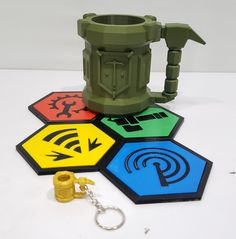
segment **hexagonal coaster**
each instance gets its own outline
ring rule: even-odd
[[[125,138],[151,137],[158,137],[162,138],[167,137],[173,137],[176,133],[181,125],[184,119],[180,116],[168,110],[163,108],[158,105],[152,105],[141,113],[119,117],[102,117],[101,122]]]
[[[29,106],[29,110],[45,123],[61,123],[65,122],[67,123],[79,121],[84,120],[91,120],[96,117],[97,114],[87,109],[83,103],[82,92],[52,92],[46,96]]]
[[[180,201],[201,199],[203,192],[206,183],[212,166],[212,162],[203,157],[184,146],[171,139],[160,139],[154,140],[140,139],[138,140],[124,143],[116,154],[110,155],[110,159],[103,166],[101,172],[136,204],[175,201]]]
[[[81,123],[79,124],[51,124],[43,127],[16,146],[18,151],[31,166],[39,175],[44,174],[52,174],[60,170],[85,171],[93,171],[98,169],[98,165],[100,161],[112,147],[115,142],[115,140],[102,131],[93,124],[91,123]]]

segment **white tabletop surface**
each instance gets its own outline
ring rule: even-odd
[[[1,89],[0,98],[1,111],[0,115],[1,139],[0,147],[1,151],[0,164],[1,169],[0,178],[0,239],[14,238],[35,239],[49,239],[108,238],[130,238],[134,239],[145,238],[185,239],[214,238],[235,238],[236,192],[236,165],[236,74],[194,73],[182,73],[179,79],[179,94],[175,101],[163,105],[168,109],[184,117],[185,121],[174,139],[195,151],[213,162],[213,167],[201,201],[136,205],[101,174],[97,172],[76,174],[79,176],[87,176],[97,183],[93,188],[96,195],[103,204],[113,204],[118,206],[126,213],[126,223],[121,229],[112,232],[104,231],[96,226],[94,222],[95,209],[88,200],[76,200],[65,204],[56,202],[53,193],[52,176],[38,176],[20,155],[16,151],[15,146],[43,125],[41,121],[28,111],[27,106],[53,91],[81,90],[84,85],[81,72],[71,71],[24,71],[0,70]],[[163,73],[151,73],[151,79],[150,88],[161,91],[164,77]]]

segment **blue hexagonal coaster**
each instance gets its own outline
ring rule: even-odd
[[[205,185],[211,169],[212,162],[203,157],[182,145],[171,139],[155,140],[140,139],[137,141],[127,142],[122,145],[117,153],[112,156],[107,163],[103,165],[102,173],[127,195],[131,199],[136,203],[147,203],[173,201],[192,200],[201,199]]]

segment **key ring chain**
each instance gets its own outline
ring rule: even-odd
[[[96,198],[93,192],[89,189],[87,185],[85,185],[85,190],[87,193],[90,199],[92,204],[97,208],[97,210],[95,214],[95,223],[100,227],[103,229],[108,230],[115,230],[120,228],[125,222],[125,215],[121,209],[117,207],[113,206],[103,206]],[[105,213],[106,213],[107,210],[112,210],[116,212],[121,216],[121,220],[119,224],[112,226],[106,226],[101,224],[99,220],[100,216],[101,215]]]
[[[74,199],[75,198],[85,198],[87,195],[90,199],[91,203],[95,206],[97,210],[94,217],[96,225],[105,230],[111,231],[114,230],[119,229],[125,222],[126,218],[124,212],[119,208],[115,206],[104,206],[98,201],[93,192],[93,191],[88,188],[87,184],[89,184],[94,185],[95,183],[91,180],[84,177],[76,178],[73,172],[65,171],[59,171],[54,175],[53,179],[55,195],[56,199],[60,202],[68,202]],[[100,217],[106,213],[108,211],[113,211],[117,213],[120,217],[121,219],[119,223],[115,225],[111,226],[103,225],[100,221]],[[79,192],[75,191],[75,183],[78,183],[80,186],[80,191]]]

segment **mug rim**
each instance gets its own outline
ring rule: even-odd
[[[124,27],[130,26],[141,25],[145,23],[146,21],[144,17],[134,15],[118,14],[106,14],[102,15],[96,15],[91,18],[91,20],[92,22],[100,25],[109,26],[126,26]]]

